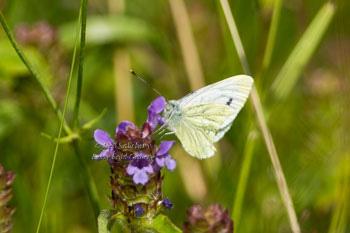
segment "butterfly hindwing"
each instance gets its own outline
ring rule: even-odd
[[[214,155],[215,149],[214,144],[213,146],[215,136],[223,123],[229,116],[233,114],[233,109],[226,105],[213,103],[206,103],[204,104],[198,104],[185,107],[182,112],[183,114],[181,120],[178,124],[174,125],[175,132],[177,136],[181,142],[184,148],[189,154],[193,156],[201,159],[210,157]]]

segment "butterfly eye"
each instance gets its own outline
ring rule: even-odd
[[[166,109],[165,107],[166,111],[170,111],[171,110],[173,106],[169,103],[166,104]]]

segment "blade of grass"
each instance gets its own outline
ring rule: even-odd
[[[82,12],[81,21],[80,36],[80,40],[79,61],[78,73],[77,84],[77,89],[75,102],[73,118],[73,128],[77,128],[79,125],[79,118],[78,120],[79,113],[79,109],[81,97],[82,87],[83,71],[83,67],[85,52],[86,31],[87,8],[87,0],[82,0]]]
[[[274,48],[277,31],[279,25],[281,9],[282,7],[283,0],[275,0],[273,11],[273,14],[268,36],[266,47],[264,54],[263,61],[263,71],[267,69],[269,67]]]
[[[169,0],[170,7],[177,33],[180,44],[185,66],[188,76],[190,83],[192,91],[198,89],[205,85],[204,77],[194,37],[191,29],[190,20],[186,8],[184,0]]]
[[[250,172],[251,165],[254,152],[255,145],[258,138],[258,132],[254,129],[252,130],[251,130],[246,141],[244,156],[242,167],[240,173],[237,191],[235,197],[232,215],[232,219],[234,219],[235,223],[235,229],[238,229],[238,226],[240,222],[240,218],[242,211],[242,206],[246,189],[247,184]]]
[[[300,233],[300,227],[296,215],[291,197],[288,188],[287,184],[278,156],[274,143],[273,139],[270,132],[265,120],[262,107],[258,93],[254,85],[251,94],[251,100],[252,106],[255,112],[258,124],[270,156],[274,170],[277,184],[285,207],[287,211],[292,231],[295,233]],[[227,0],[220,0],[226,19],[228,25],[232,35],[233,40],[243,68],[246,74],[251,75],[251,73],[244,50],[232,13],[229,4]]]
[[[80,104],[82,87],[83,75],[83,68],[85,52],[86,34],[87,8],[87,0],[81,0],[80,12],[78,21],[80,28],[80,39],[79,62],[78,70],[77,89],[74,111],[73,120],[73,128],[79,128],[79,108]],[[96,222],[100,213],[99,198],[97,188],[85,159],[82,156],[79,149],[79,140],[74,140],[72,144],[75,154],[81,166],[81,173],[88,192],[88,194],[94,213]],[[98,118],[84,125],[82,129],[87,126],[95,123],[98,119],[102,117],[103,112]],[[77,32],[79,36],[79,27]],[[74,64],[72,68],[74,68]],[[76,44],[75,49],[76,51]]]
[[[305,32],[302,37],[297,44],[288,58],[286,62],[277,76],[272,86],[272,90],[276,97],[280,99],[285,98],[291,92],[292,88],[295,84],[300,76],[301,72],[309,61],[311,57],[320,43],[322,38],[332,19],[335,11],[334,5],[329,2],[322,7],[314,18],[312,22]]]
[[[66,92],[64,105],[63,110],[62,118],[59,129],[54,153],[51,167],[48,182],[46,189],[46,190],[39,220],[37,226],[36,233],[39,233],[42,221],[43,216],[45,211],[48,195],[51,185],[51,183],[55,166],[58,150],[60,144],[60,140],[63,127],[63,121],[66,111],[67,108],[72,79],[74,71],[75,61],[78,42],[79,30],[78,30],[77,31],[76,40],[73,54],[69,77],[67,85],[67,89]],[[81,15],[81,11],[80,9],[79,18],[78,29],[81,28],[80,27]]]
[[[63,121],[65,133],[67,134],[71,134],[71,130],[65,120],[63,120],[62,113],[61,112],[58,108],[56,103],[47,86],[43,80],[41,76],[27,58],[22,50],[19,46],[10,30],[2,12],[1,10],[0,13],[0,22],[8,38],[16,52],[29,71],[33,76],[38,83],[44,94],[47,100],[54,111],[59,121]]]

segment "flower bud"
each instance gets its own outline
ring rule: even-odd
[[[229,214],[228,210],[223,211],[220,204],[214,204],[210,206],[204,211],[200,205],[193,205],[189,210],[187,214],[188,218],[188,221],[184,223],[183,231],[186,233],[200,232],[213,233],[218,233],[216,232],[225,233],[233,233],[233,221],[229,218]]]

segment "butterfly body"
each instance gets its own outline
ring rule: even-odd
[[[223,136],[230,128],[234,119],[243,106],[250,92],[253,82],[251,77],[243,75],[239,75],[221,81],[205,87],[193,92],[178,100],[169,100],[162,116],[166,119],[166,127],[171,131],[176,134],[187,153],[197,158],[202,159],[212,157],[216,150],[213,144],[222,138]]]

